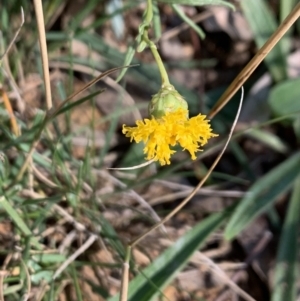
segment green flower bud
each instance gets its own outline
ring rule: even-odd
[[[165,85],[167,86],[162,86],[158,93],[153,96],[148,107],[149,115],[154,117],[156,118],[160,118],[164,116],[168,113],[176,111],[181,108],[181,109],[188,110],[188,105],[187,103],[181,95],[175,90],[174,86],[170,85]]]

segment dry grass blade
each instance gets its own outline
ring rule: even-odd
[[[158,222],[160,221],[160,217],[158,215],[148,202],[144,199],[137,193],[132,189],[128,189],[128,194],[132,197],[144,208],[148,209],[150,213],[150,214],[154,220],[154,221]],[[109,172],[102,170],[95,170],[95,173],[101,175],[106,178],[108,178],[116,185],[123,189],[124,189],[128,188],[126,184],[121,181],[108,173]],[[163,232],[167,233],[166,229],[163,226],[162,228]]]
[[[36,139],[31,146],[31,147],[28,153],[27,152],[27,156],[23,163],[23,164],[20,169],[14,181],[6,188],[7,190],[14,186],[22,177],[27,168],[29,163],[30,163],[31,159],[31,157],[38,144],[39,140],[40,139]]]
[[[47,108],[48,110],[52,108],[52,101],[51,90],[50,79],[49,68],[48,57],[46,40],[45,27],[43,11],[42,2],[41,0],[34,0],[34,4],[36,15],[38,28],[39,36],[39,41],[41,52],[43,71],[44,80],[46,95],[46,100]]]
[[[12,131],[17,137],[19,134],[19,130],[17,122],[14,114],[13,111],[11,104],[6,92],[2,89],[0,89],[0,93],[2,94],[3,102],[7,111],[9,115],[11,124]]]
[[[239,74],[226,90],[218,101],[212,109],[208,115],[209,118],[213,118],[229,101],[240,88],[246,81],[255,70],[258,66],[273,48],[280,40],[283,36],[290,28],[293,24],[300,16],[300,3],[298,3],[293,10],[282,23],[265,44]]]
[[[113,168],[106,168],[109,170],[134,170],[139,169],[143,167],[147,166],[154,162],[153,158],[152,160],[147,161],[138,165],[133,166],[129,167]]]
[[[46,39],[42,4],[41,0],[34,0],[34,5],[36,13],[38,29],[39,33],[39,40],[41,51],[43,69],[45,89],[46,91],[46,95],[47,109],[49,110],[52,106],[52,101],[51,90],[50,79],[48,59]],[[43,127],[42,126],[37,135],[35,140],[32,144],[29,152],[17,176],[16,177],[15,181],[12,185],[21,179],[28,165],[31,161],[31,157],[38,143]]]
[[[54,61],[50,61],[49,63],[50,67],[69,70],[69,68],[72,68],[73,70],[78,72],[87,74],[94,77],[95,76],[99,76],[103,73],[96,69],[91,67],[76,63],[73,63],[72,65],[68,62]],[[107,78],[103,78],[104,82],[119,93],[123,95],[124,95],[124,103],[128,106],[134,106],[135,102],[131,95],[120,85],[112,78],[110,77],[105,77]],[[142,119],[142,117],[138,109],[135,109],[133,112],[134,119],[137,120]]]
[[[68,97],[62,102],[59,105],[54,111],[51,110],[48,114],[48,120],[54,118],[61,108],[65,106],[70,100],[76,96],[77,96],[89,88],[102,79],[114,72],[121,69],[135,66],[137,65],[128,65],[130,66],[125,66],[113,68],[105,72],[104,72],[92,80],[88,83],[81,89],[80,90],[75,92]]]
[[[53,276],[53,279],[56,279],[64,270],[67,266],[71,263],[81,254],[86,250],[95,242],[98,237],[97,235],[91,234],[88,240],[75,252],[60,266]]]
[[[253,298],[230,279],[222,269],[209,258],[202,253],[200,251],[198,255],[199,263],[200,263],[205,265],[209,267],[210,271],[216,275],[216,277],[223,281],[223,283],[227,284],[234,292],[244,298],[245,300],[250,301],[255,301],[255,299]]]
[[[129,280],[129,263],[131,251],[131,246],[128,246],[126,252],[126,256],[125,260],[123,264],[122,275],[121,287],[120,292],[120,296],[119,300],[122,301],[127,301]]]

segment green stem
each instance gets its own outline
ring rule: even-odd
[[[163,63],[156,46],[155,43],[148,38],[148,29],[152,21],[153,17],[153,9],[152,0],[147,0],[147,8],[145,18],[145,24],[147,24],[147,28],[144,30],[142,38],[147,44],[151,50],[152,53],[155,59],[160,72],[161,77],[162,81],[162,85],[163,87],[169,85],[170,85],[169,78]]]
[[[160,56],[156,46],[155,43],[150,40],[149,39],[145,31],[143,38],[144,40],[148,45],[156,61],[161,77],[162,83],[162,87],[169,85],[170,85],[170,81],[162,60]]]

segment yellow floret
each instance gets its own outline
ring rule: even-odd
[[[200,147],[207,143],[209,138],[219,136],[213,133],[208,120],[205,120],[206,116],[200,114],[196,117],[188,118],[188,111],[181,108],[173,112],[168,112],[163,116],[158,119],[152,116],[153,118],[136,121],[136,127],[129,127],[123,124],[123,133],[132,140],[138,143],[142,141],[145,143],[144,153],[147,155],[145,159],[150,160],[159,161],[161,165],[170,164],[170,156],[175,153],[175,150],[170,149],[170,146],[174,146],[179,143],[184,150],[188,150],[193,160],[197,159],[196,158],[195,152],[201,151]]]

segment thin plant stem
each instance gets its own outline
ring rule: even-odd
[[[147,35],[145,32],[143,39],[144,37],[144,40],[148,45],[154,57],[160,73],[162,82],[162,87],[164,87],[170,85],[170,83],[169,78],[163,63],[156,46],[154,42],[148,39]]]
[[[34,4],[37,21],[39,36],[39,42],[41,51],[42,63],[43,67],[44,85],[45,83],[46,100],[47,110],[50,110],[52,107],[52,100],[51,89],[50,80],[49,67],[47,49],[44,18],[43,12],[42,1],[40,0],[34,0]]]
[[[82,244],[80,248],[79,248],[65,261],[64,262],[56,271],[52,277],[53,280],[55,280],[68,266],[70,264],[80,255],[88,249],[97,239],[98,238],[97,235],[91,234],[84,244]]]
[[[246,81],[255,70],[258,66],[268,54],[280,40],[283,36],[290,28],[293,24],[300,16],[300,3],[298,3],[292,11],[286,18],[272,35],[263,46],[259,49],[257,53],[252,59],[239,74],[235,79],[229,86],[208,114],[208,118],[213,118],[229,101]]]
[[[148,30],[151,24],[153,17],[153,5],[152,0],[147,0],[147,7],[145,15],[144,24],[144,31],[142,36],[142,40],[147,44],[151,51],[154,57],[160,73],[163,87],[170,85],[169,78],[163,63],[156,46],[155,43],[148,38]]]
[[[126,251],[125,259],[123,264],[122,275],[121,288],[120,292],[120,296],[119,300],[122,301],[127,301],[128,291],[129,272],[129,265],[131,254],[131,245],[127,246]]]

